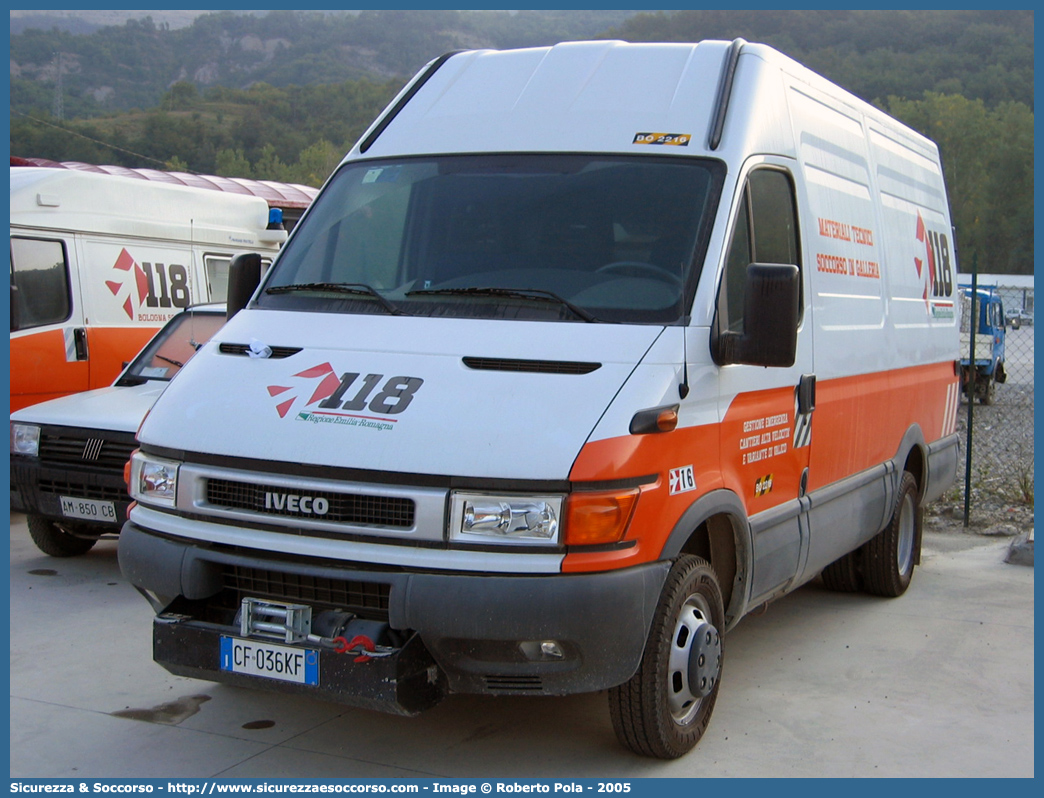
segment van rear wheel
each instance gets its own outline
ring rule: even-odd
[[[864,588],[868,593],[889,597],[897,597],[905,592],[910,583],[919,552],[921,515],[918,505],[918,490],[916,481],[910,473],[904,471],[900,480],[897,501],[888,525],[865,545],[863,561]]]
[[[70,557],[82,555],[89,551],[97,543],[96,539],[73,535],[63,530],[54,522],[41,516],[33,515],[27,515],[27,524],[31,538],[37,547],[44,553],[53,557]]]
[[[723,656],[721,631],[724,626],[723,600],[717,578],[709,563],[698,557],[683,555],[672,566],[665,583],[638,671],[629,681],[609,691],[610,714],[617,737],[623,746],[640,755],[668,759],[681,757],[695,746],[707,728],[719,690]]]
[[[863,582],[861,574],[861,563],[862,549],[858,549],[843,556],[823,569],[822,578],[825,586],[830,590],[837,592],[860,592],[863,588]]]

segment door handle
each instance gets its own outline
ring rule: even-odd
[[[810,413],[815,409],[816,403],[816,376],[813,374],[803,374],[800,379],[798,389],[798,413],[803,414]]]
[[[78,361],[87,361],[89,355],[88,351],[87,334],[85,328],[75,328],[73,331],[75,358]]]

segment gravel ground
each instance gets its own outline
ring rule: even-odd
[[[923,548],[947,552],[967,549],[982,545],[986,539],[1005,539],[1009,541],[1009,549],[1006,561],[1013,564],[1034,566],[1034,510],[1032,504],[1021,500],[1009,501],[995,493],[972,488],[973,501],[966,524],[964,518],[963,490],[955,488],[942,499],[925,508]]]
[[[1030,491],[1028,500],[1022,495],[1017,476],[1004,481],[996,480],[990,483],[975,483],[975,467],[978,463],[973,464],[973,485],[967,523],[965,517],[963,481],[963,464],[958,479],[959,483],[941,499],[925,508],[925,545],[946,551],[958,550],[982,544],[983,538],[1010,539],[1008,562],[1033,566],[1034,524],[1034,509],[1032,501],[1032,422],[1020,430],[1008,429],[1008,435],[1015,438],[1028,438],[1030,451],[1029,468]],[[988,455],[999,460],[999,455]]]
[[[1015,538],[1025,535],[1032,535],[1034,524],[1033,508],[1025,505],[1008,505],[1001,502],[990,502],[984,505],[980,505],[971,513],[968,526],[963,523],[963,505],[947,503],[941,500],[926,508],[924,531],[941,534],[982,537]]]

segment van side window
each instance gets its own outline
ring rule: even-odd
[[[19,304],[19,330],[62,322],[71,316],[71,291],[67,260],[63,242],[57,241],[20,238],[10,238],[10,251],[11,282],[17,289],[17,300]]]
[[[791,180],[785,172],[773,169],[761,169],[751,173],[744,188],[742,201],[727,256],[725,273],[720,290],[718,307],[719,327],[721,331],[743,332],[744,292],[747,266],[752,263],[800,264],[795,200]]]

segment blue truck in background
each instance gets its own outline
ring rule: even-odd
[[[973,290],[970,285],[960,285],[961,319],[961,380],[962,392],[971,399],[970,391],[985,405],[992,404],[995,398],[996,385],[1005,383],[1007,376],[1004,368],[1006,320],[1002,300],[996,286],[977,286],[975,308],[976,323],[972,324],[972,306]],[[972,384],[971,342],[973,333],[975,337],[974,358],[974,387]]]

